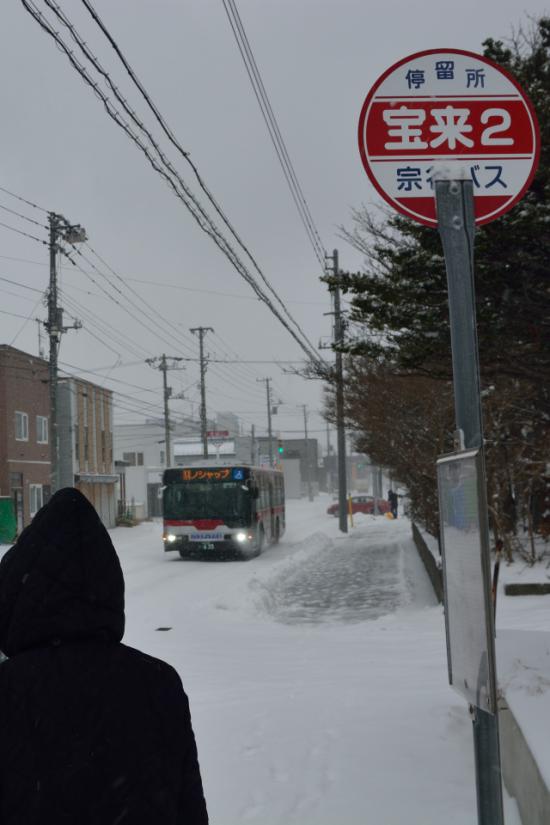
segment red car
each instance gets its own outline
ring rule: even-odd
[[[352,497],[352,513],[359,513],[374,514],[374,497],[366,495],[357,495]],[[376,501],[378,514],[384,514],[391,511],[390,503],[384,499],[377,498]],[[339,515],[339,504],[336,502],[327,508],[327,514],[335,516]],[[346,511],[349,512],[349,504]]]

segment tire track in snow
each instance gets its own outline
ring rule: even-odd
[[[398,544],[388,543],[365,546],[365,541],[352,540],[345,543],[331,543],[316,553],[290,566],[266,581],[254,583],[261,607],[279,621],[289,624],[332,622],[336,621],[347,623],[376,619],[394,611],[408,600],[403,572],[402,547]]]

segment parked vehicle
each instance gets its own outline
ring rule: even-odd
[[[352,496],[352,514],[359,513],[374,514],[374,506],[375,500],[373,496],[365,495]],[[383,514],[390,512],[391,508],[388,501],[384,499],[376,498],[377,514]],[[337,517],[339,513],[339,504],[336,502],[327,508],[327,514]]]

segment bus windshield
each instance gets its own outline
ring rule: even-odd
[[[251,515],[251,500],[249,491],[244,486],[242,482],[226,482],[212,483],[193,482],[168,485],[164,492],[164,519],[221,519],[226,523],[238,523],[244,526],[250,523]]]

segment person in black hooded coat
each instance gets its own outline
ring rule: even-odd
[[[205,825],[208,820],[188,702],[177,673],[170,665],[120,643],[124,632],[124,581],[119,561],[109,536],[92,505],[74,488],[57,491],[0,561],[0,649],[9,658],[0,665],[0,825]]]

